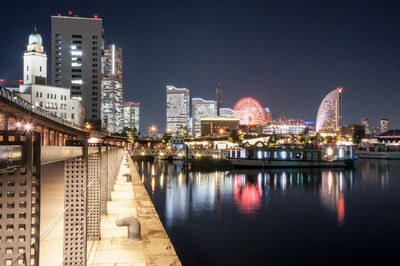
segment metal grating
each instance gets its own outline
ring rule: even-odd
[[[105,146],[103,150],[102,148],[101,157],[101,177],[100,175],[101,181],[101,190],[100,197],[101,197],[100,201],[101,209],[101,214],[106,216],[107,212],[107,204],[108,182],[108,165],[107,161],[108,159],[106,147]]]
[[[63,261],[64,265],[86,265],[86,256],[87,244],[86,239],[87,227],[87,189],[87,160],[82,157],[79,157],[65,161],[65,207],[66,209],[64,217],[64,259]]]

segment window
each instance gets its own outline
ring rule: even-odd
[[[98,72],[97,69],[93,69],[92,72],[93,73],[97,73]]]
[[[61,34],[57,33],[55,35],[56,38],[61,38]]]
[[[39,97],[39,92],[36,92],[36,97]]]
[[[92,101],[97,101],[99,99],[97,98],[92,98]]]
[[[97,115],[92,115],[93,120],[94,119],[97,119]]]
[[[74,119],[74,113],[71,113],[71,119]]]
[[[54,99],[56,99],[56,94],[54,94]]]
[[[93,35],[92,38],[94,39],[98,39],[98,36],[97,35]]]
[[[61,61],[61,57],[56,57],[56,61]]]
[[[42,66],[40,66],[40,72],[42,72]]]
[[[75,96],[77,95],[81,95],[81,92],[74,91],[70,93]]]
[[[72,86],[71,88],[74,90],[79,90],[82,88],[79,86]]]
[[[93,45],[97,45],[99,43],[97,41],[93,41],[92,43]]]
[[[93,56],[97,56],[99,54],[97,52],[93,52],[92,54]]]
[[[61,72],[61,69],[60,68],[56,68],[56,72]]]
[[[82,72],[81,69],[72,69],[72,72]]]
[[[29,80],[29,77],[28,74],[26,79]]]
[[[80,40],[73,40],[72,43],[75,44],[80,44],[83,42]]]
[[[82,35],[72,35],[72,38],[82,38]]]
[[[56,84],[61,84],[61,80],[56,80]]]
[[[97,90],[97,86],[93,86],[92,88],[93,90]]]
[[[61,46],[60,45],[56,45],[55,48],[57,49],[61,49]]]
[[[56,78],[61,78],[61,74],[56,74],[56,76],[55,74]]]
[[[42,92],[40,92],[40,96],[42,99]]]
[[[94,96],[97,96],[99,94],[96,92],[92,92],[93,97]]]
[[[98,64],[92,64],[92,67],[98,67]]]
[[[27,71],[29,71],[29,66],[27,66]]]
[[[91,48],[96,51],[98,48],[96,47]]]
[[[92,77],[93,79],[97,79],[97,75],[93,75]]]
[[[42,107],[43,106],[43,102],[39,102],[39,107]]]
[[[92,84],[97,84],[97,82],[98,81],[94,80],[93,79]]]
[[[92,60],[93,62],[97,62],[99,60],[97,58],[93,58]]]
[[[83,76],[79,75],[72,75],[72,78],[81,78]]]
[[[61,63],[56,63],[56,65],[55,63],[56,67],[61,67]]]
[[[61,55],[61,51],[55,51],[56,56],[57,55]]]
[[[49,93],[47,93],[47,97],[49,100]]]
[[[56,39],[55,42],[57,44],[61,44],[61,40],[60,39]]]

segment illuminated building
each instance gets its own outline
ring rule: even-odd
[[[124,130],[133,130],[135,127],[137,132],[139,132],[140,120],[140,102],[125,102],[123,105],[123,124]]]
[[[367,134],[371,134],[370,124],[369,119],[363,118],[362,120],[362,124],[365,130],[366,135]]]
[[[333,90],[327,95],[325,97],[321,103],[317,113],[316,126],[316,131],[319,132],[334,133],[341,127],[342,111],[342,88],[338,88]]]
[[[201,98],[192,98],[192,104],[193,126],[193,135],[195,136],[200,135],[201,131],[201,121],[199,121],[203,118],[213,118],[217,116],[217,103],[218,102],[214,101],[205,100]]]
[[[222,83],[218,82],[218,86],[216,90],[216,94],[217,98],[216,100],[217,108],[217,116],[220,116],[220,111],[222,104],[222,91],[221,84]]]
[[[185,88],[177,88],[173,86],[166,86],[166,103],[167,107],[166,114],[166,130],[172,134],[176,134],[180,131],[188,130],[189,126],[189,90]]]
[[[20,84],[18,92],[19,90],[20,97],[37,107],[39,107],[57,116],[80,126],[84,126],[84,116],[85,112],[83,107],[78,100],[71,99],[70,94],[71,93],[69,88],[49,86],[46,85],[47,71],[47,59],[42,42],[42,38],[40,34],[35,31],[31,34],[30,34],[26,52],[25,51],[23,59],[24,77],[23,84]]]
[[[241,119],[240,120],[240,124],[243,125],[258,125],[265,124],[266,122],[266,113],[262,106],[261,105],[256,99],[250,97],[246,97],[241,99],[235,104],[233,117]]]
[[[87,18],[75,16],[60,16],[51,16],[51,36],[52,54],[51,59],[52,81],[53,86],[71,88],[71,97],[81,101],[85,109],[85,116],[86,120],[91,120],[93,124],[100,127],[101,119],[101,86],[102,64],[103,42],[103,34],[102,19],[98,18]]]
[[[234,112],[233,109],[229,108],[220,108],[220,113],[219,117],[228,117],[228,118],[232,117]]]
[[[231,131],[236,130],[239,128],[239,121],[241,121],[237,118],[223,118],[219,117],[217,118],[202,118],[201,121],[201,136],[215,136],[228,135]]]
[[[381,119],[380,122],[380,133],[384,133],[389,130],[389,123],[388,119]]]
[[[117,48],[113,43],[104,50],[104,73],[102,81],[102,101],[101,110],[102,124],[104,129],[108,129],[112,132],[122,132],[123,128],[123,96],[122,73],[122,48]]]
[[[272,115],[270,110],[267,106],[265,109],[266,115],[266,123],[272,123]]]
[[[306,129],[310,129],[311,131],[312,124],[310,124],[301,120],[295,119],[287,119],[281,118],[271,122],[270,124],[266,125],[263,129],[263,133],[270,134],[272,133],[285,135],[286,134],[291,134],[298,135],[303,133]]]

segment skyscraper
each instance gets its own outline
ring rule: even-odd
[[[268,106],[267,108],[266,106],[265,110],[266,114],[266,123],[268,124],[272,123],[272,114]]]
[[[104,73],[101,85],[102,89],[102,96],[101,115],[103,128],[110,130],[112,132],[122,132],[123,128],[123,96],[122,73],[122,48],[117,48],[113,43],[104,50]]]
[[[335,133],[338,128],[339,130],[341,126],[342,112],[342,88],[338,88],[334,90],[327,94],[321,103],[317,114],[316,125],[316,131],[318,132]]]
[[[205,100],[201,98],[192,98],[192,105],[193,127],[193,135],[196,136],[201,134],[201,118],[213,118],[217,117],[217,102],[215,101]]]
[[[81,101],[85,109],[85,118],[100,127],[101,117],[101,81],[102,67],[103,45],[103,34],[102,19],[98,18],[87,18],[75,16],[63,16],[59,15],[51,17],[51,36],[52,54],[51,58],[52,82],[54,86],[65,87],[71,88],[71,95],[73,99],[77,99]]]
[[[123,123],[124,130],[133,130],[135,127],[137,132],[139,132],[140,128],[140,102],[125,102],[123,105]]]
[[[222,83],[218,82],[218,86],[216,90],[216,94],[217,98],[216,100],[217,106],[217,116],[220,116],[220,110],[222,106],[222,91],[221,84]]]
[[[166,130],[173,134],[184,131],[188,131],[189,125],[189,90],[185,88],[177,88],[173,86],[166,86],[166,103],[167,107],[166,114]]]
[[[361,122],[362,122],[363,127],[364,127],[366,135],[367,134],[371,134],[371,131],[369,119],[363,118]]]
[[[380,122],[380,133],[384,133],[389,130],[389,120],[387,119],[381,119]]]

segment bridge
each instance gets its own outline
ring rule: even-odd
[[[1,86],[0,91],[0,265],[39,265],[39,255],[42,241],[59,221],[63,220],[63,235],[59,237],[59,242],[63,242],[63,253],[60,259],[62,265],[87,265],[88,257],[88,241],[100,240],[102,236],[101,225],[101,216],[107,214],[107,204],[111,199],[111,195],[127,144],[127,139],[123,137],[103,136],[94,138],[89,131],[38,107],[34,106]],[[64,181],[64,206],[52,221],[47,221],[47,227],[41,229],[41,218],[47,210],[41,206],[49,206],[47,202],[43,203],[40,197],[49,191],[44,191],[41,182],[45,175],[51,181],[52,175],[41,171],[51,169],[44,166],[58,161],[58,167],[53,177],[60,174]],[[52,260],[49,265],[54,265]]]

